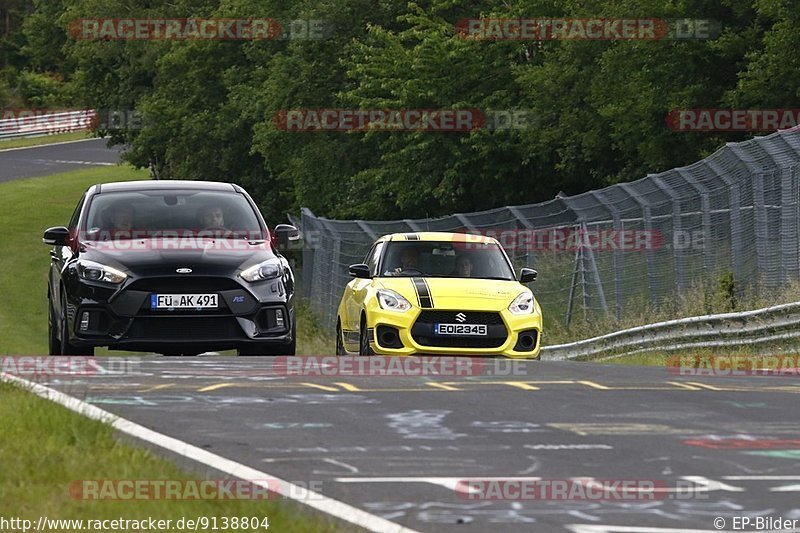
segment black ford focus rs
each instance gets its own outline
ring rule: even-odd
[[[48,286],[49,312],[49,349],[51,354],[93,354],[95,347],[187,355],[213,350],[236,349],[239,355],[295,354],[294,278],[288,262],[278,250],[300,236],[291,225],[279,224],[272,235],[252,198],[239,186],[227,183],[191,181],[140,181],[93,185],[80,200],[67,227],[55,227],[45,230],[43,241],[52,246]]]

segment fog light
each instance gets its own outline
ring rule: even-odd
[[[80,325],[79,327],[81,331],[85,331],[88,329],[89,325],[89,313],[88,311],[84,311],[81,316]]]
[[[277,309],[275,314],[277,327],[279,327],[283,328],[284,326],[284,319],[283,310],[281,309]]]

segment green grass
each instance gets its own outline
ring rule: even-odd
[[[4,305],[0,307],[0,354],[47,354],[47,274],[50,262],[49,247],[42,243],[42,233],[47,227],[66,225],[84,190],[93,184],[103,182],[148,179],[148,172],[127,166],[86,169],[44,177],[30,178],[0,184],[0,227],[4,236],[0,240],[0,293],[4,298]]]
[[[4,140],[0,141],[0,151],[7,149],[51,144],[61,142],[88,139],[93,137],[87,132],[82,131],[80,132],[74,132],[26,138]]]
[[[66,519],[140,519],[150,517],[176,520],[182,517],[220,517],[267,516],[270,531],[315,532],[332,532],[341,530],[332,520],[324,516],[310,513],[298,504],[287,501],[223,500],[144,500],[98,501],[75,499],[70,494],[70,483],[82,480],[162,480],[204,479],[204,476],[193,476],[145,450],[118,440],[111,429],[102,423],[90,420],[11,385],[0,383],[0,423],[3,433],[0,457],[3,473],[0,477],[0,516],[37,520],[39,516]],[[225,476],[213,476],[215,480]]]
[[[333,355],[335,352],[335,335],[323,328],[320,323],[311,311],[309,304],[305,302],[299,302],[296,308],[297,328],[298,339],[297,340],[297,355]]]

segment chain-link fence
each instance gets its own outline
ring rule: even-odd
[[[649,176],[636,181],[536,204],[504,207],[480,212],[453,215],[440,218],[390,221],[330,220],[316,216],[305,208],[298,223],[304,234],[302,292],[325,325],[334,326],[338,303],[349,278],[347,265],[362,262],[371,243],[381,235],[395,232],[450,231],[491,235],[499,239],[516,265],[536,268],[541,275],[533,288],[545,312],[570,320],[590,318],[597,313],[612,313],[623,319],[627,308],[658,307],[680,292],[685,294],[700,284],[729,277],[738,290],[772,288],[800,277],[799,233],[800,157],[800,128],[793,129],[739,143],[731,143],[698,163]]]

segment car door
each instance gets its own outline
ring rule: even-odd
[[[78,236],[78,228],[80,217],[85,201],[86,195],[84,194],[77,205],[67,226],[70,236],[67,245],[57,245],[52,248],[50,252],[51,261],[49,273],[49,290],[50,296],[57,321],[62,316],[61,301],[60,297],[61,291],[62,273],[75,254],[74,244]]]
[[[368,289],[374,281],[371,279],[355,278],[348,283],[348,288],[347,292],[349,296],[345,304],[347,312],[347,320],[348,324],[347,328],[351,331],[358,331],[360,327],[360,321],[361,311],[364,307],[364,301],[368,294]],[[370,267],[370,272],[374,277],[377,273],[377,267],[384,244],[382,241],[374,244],[364,259],[364,263]]]

